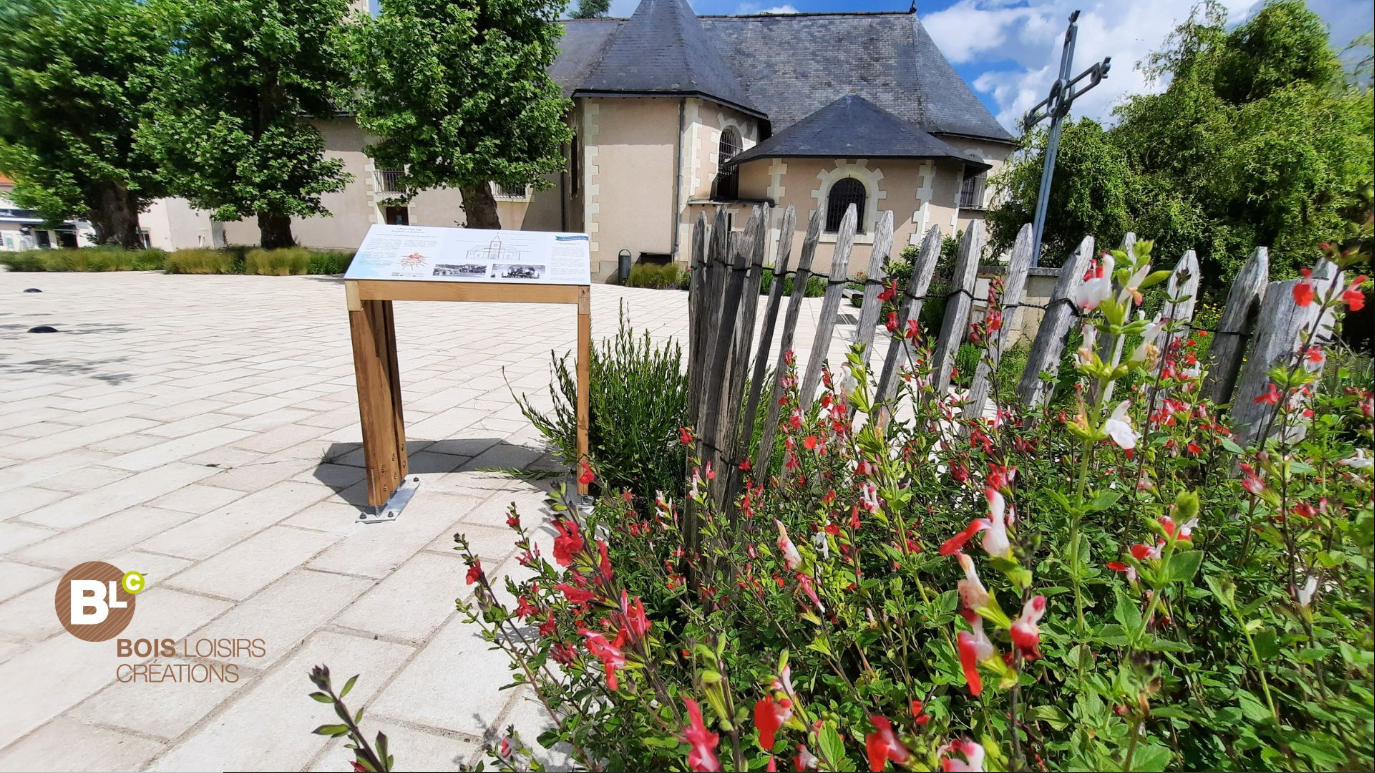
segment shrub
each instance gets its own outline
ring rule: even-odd
[[[649,263],[637,263],[632,266],[630,274],[626,282],[626,286],[639,288],[662,289],[674,287],[679,283],[681,270],[678,264],[672,263],[661,265]]]
[[[168,274],[236,274],[244,272],[244,259],[238,251],[230,249],[201,249],[179,249],[167,255],[165,269]]]
[[[687,381],[683,371],[681,350],[677,342],[661,348],[652,343],[648,331],[637,337],[629,326],[622,306],[617,334],[593,348],[590,366],[590,397],[589,452],[602,474],[602,485],[633,491],[649,502],[659,490],[675,496],[683,489],[684,451],[675,441],[686,417]],[[558,356],[551,352],[554,380],[550,387],[554,405],[551,414],[541,413],[524,393],[516,399],[521,411],[552,446],[559,459],[570,466],[580,463],[576,440],[576,380],[568,362],[568,354]]]
[[[37,272],[64,272],[68,271],[87,272],[159,270],[163,268],[166,253],[159,249],[126,250],[120,247],[101,246],[72,249],[29,250],[17,252],[0,252],[0,263],[14,271]]]
[[[247,252],[244,258],[244,273],[260,275],[274,275],[278,276],[312,274],[339,274],[346,270],[353,253],[346,251],[319,250],[302,247],[268,249],[254,249]]]
[[[856,351],[803,413],[790,362],[781,423],[784,457],[780,467],[750,471],[742,496],[722,507],[715,504],[713,470],[694,468],[684,502],[665,495],[648,507],[608,487],[589,515],[578,512],[562,490],[552,500],[554,548],[546,555],[513,505],[508,517],[522,570],[493,578],[461,534],[454,537],[474,596],[458,603],[469,621],[510,659],[514,685],[530,686],[557,726],[537,739],[542,747],[565,743],[580,767],[605,770],[854,769],[1133,770],[1370,769],[1375,514],[1370,461],[1375,394],[1345,373],[1337,390],[1321,392],[1315,366],[1326,354],[1308,343],[1270,372],[1271,433],[1244,449],[1201,392],[1192,336],[1132,318],[1133,293],[1163,281],[1165,272],[1146,273],[1150,244],[1139,241],[1085,319],[1088,356],[1076,360],[1079,400],[1064,417],[1024,427],[1016,402],[993,390],[997,420],[953,418],[952,397],[934,392],[926,351],[889,406],[874,403],[872,376]],[[514,734],[488,748],[495,768],[527,766],[531,750]],[[1093,355],[1093,337],[1146,339],[1116,366]],[[351,736],[365,764],[390,766],[351,722],[316,732]],[[1330,315],[1364,300],[1339,287],[1311,301]],[[315,671],[319,697],[348,719],[322,669]],[[1119,383],[1125,371],[1138,373],[1140,390]]]

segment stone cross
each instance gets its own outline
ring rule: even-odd
[[[1069,26],[1065,36],[1058,76],[1047,98],[1029,110],[1021,121],[1024,132],[1047,117],[1051,120],[1033,227],[1032,266],[1039,265],[1047,207],[1063,120],[1074,100],[1100,83],[1109,72],[1111,56],[1070,78],[1077,33],[1077,19],[1080,13],[1077,9],[1069,16]],[[1078,86],[1085,78],[1091,79],[1086,85]]]

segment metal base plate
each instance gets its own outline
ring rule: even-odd
[[[395,490],[384,505],[378,508],[366,507],[359,515],[359,523],[367,524],[382,523],[396,520],[418,489],[420,481],[419,476],[408,476]]]

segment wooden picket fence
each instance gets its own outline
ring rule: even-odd
[[[691,250],[689,379],[689,419],[697,431],[696,457],[715,471],[718,480],[710,488],[718,506],[737,495],[759,404],[767,389],[767,413],[759,446],[750,462],[755,470],[766,469],[775,441],[786,356],[793,348],[795,331],[820,235],[823,213],[813,211],[795,269],[789,269],[797,214],[790,205],[783,214],[773,262],[766,264],[771,207],[755,206],[742,232],[729,232],[725,208],[718,208],[711,224],[703,213],[694,225]],[[1257,246],[1233,282],[1208,352],[1204,393],[1218,404],[1231,403],[1231,421],[1241,444],[1253,441],[1275,407],[1254,401],[1266,388],[1268,370],[1296,353],[1300,331],[1313,324],[1318,308],[1297,306],[1291,293],[1296,280],[1269,282],[1267,249]],[[1078,311],[1072,300],[1096,248],[1092,237],[1086,237],[1061,269],[1051,297],[1041,309],[1045,312],[1015,392],[1024,417],[1032,422],[1047,399]],[[983,223],[974,220],[961,239],[941,328],[932,348],[935,386],[941,393],[949,386],[958,350],[967,337],[974,308],[976,275],[984,245]],[[800,398],[804,411],[816,395],[843,296],[856,229],[856,210],[852,204],[840,224],[811,354],[800,374]],[[877,300],[893,241],[893,215],[887,211],[876,225],[856,335],[868,364],[882,305]],[[1192,249],[1180,258],[1168,280],[1162,318],[1177,322],[1159,347],[1165,352],[1173,339],[1190,335],[1201,272]],[[899,289],[898,329],[920,314],[940,252],[941,230],[933,226],[921,242],[908,286]],[[1006,265],[1000,302],[1008,321],[1022,303],[1032,256],[1031,225],[1022,227]],[[893,341],[879,374],[875,403],[892,398],[903,357],[912,355],[910,341]],[[964,415],[981,415],[990,396],[994,375],[985,359],[974,375]],[[769,351],[782,305],[783,279],[790,274],[795,279],[776,352]],[[1333,264],[1324,262],[1313,275],[1321,296],[1327,283],[1342,281]],[[762,271],[771,266],[774,278],[761,321],[757,318]],[[987,343],[1000,358],[1011,324],[1005,324]],[[1105,360],[1121,361],[1122,343],[1099,352]],[[689,544],[696,545],[695,518],[687,518]],[[1122,246],[1130,251],[1136,236],[1127,233]],[[763,325],[754,348],[756,324]],[[765,384],[771,365],[774,378]]]

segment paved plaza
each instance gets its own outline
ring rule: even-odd
[[[411,469],[423,479],[418,493],[397,523],[357,524],[366,495],[347,319],[341,281],[332,277],[177,276],[152,273],[68,274],[0,273],[0,624],[0,769],[347,770],[350,757],[342,742],[309,734],[333,714],[309,698],[308,668],[326,662],[338,679],[362,675],[348,702],[367,707],[366,728],[391,735],[399,769],[450,770],[479,758],[482,745],[512,723],[532,742],[544,722],[537,705],[515,692],[497,689],[508,682],[504,656],[490,650],[459,617],[452,600],[468,593],[451,534],[465,531],[493,576],[518,570],[503,513],[512,501],[534,522],[548,485],[493,471],[555,467],[511,398],[509,388],[548,403],[549,351],[573,348],[576,312],[572,306],[398,303],[396,312]],[[147,574],[149,589],[137,597],[135,617],[120,639],[262,639],[262,654],[118,658],[113,641],[87,643],[63,631],[53,605],[58,578],[81,562],[98,560]],[[598,286],[593,289],[594,341],[614,333],[622,304],[634,326],[662,339],[683,336],[687,326],[687,293]],[[119,681],[119,664],[174,665],[193,663],[237,669],[238,681]],[[810,299],[798,330],[799,351],[811,344],[820,299]],[[830,346],[834,358],[855,328],[842,324]],[[36,325],[51,325],[58,333],[28,333]]]

